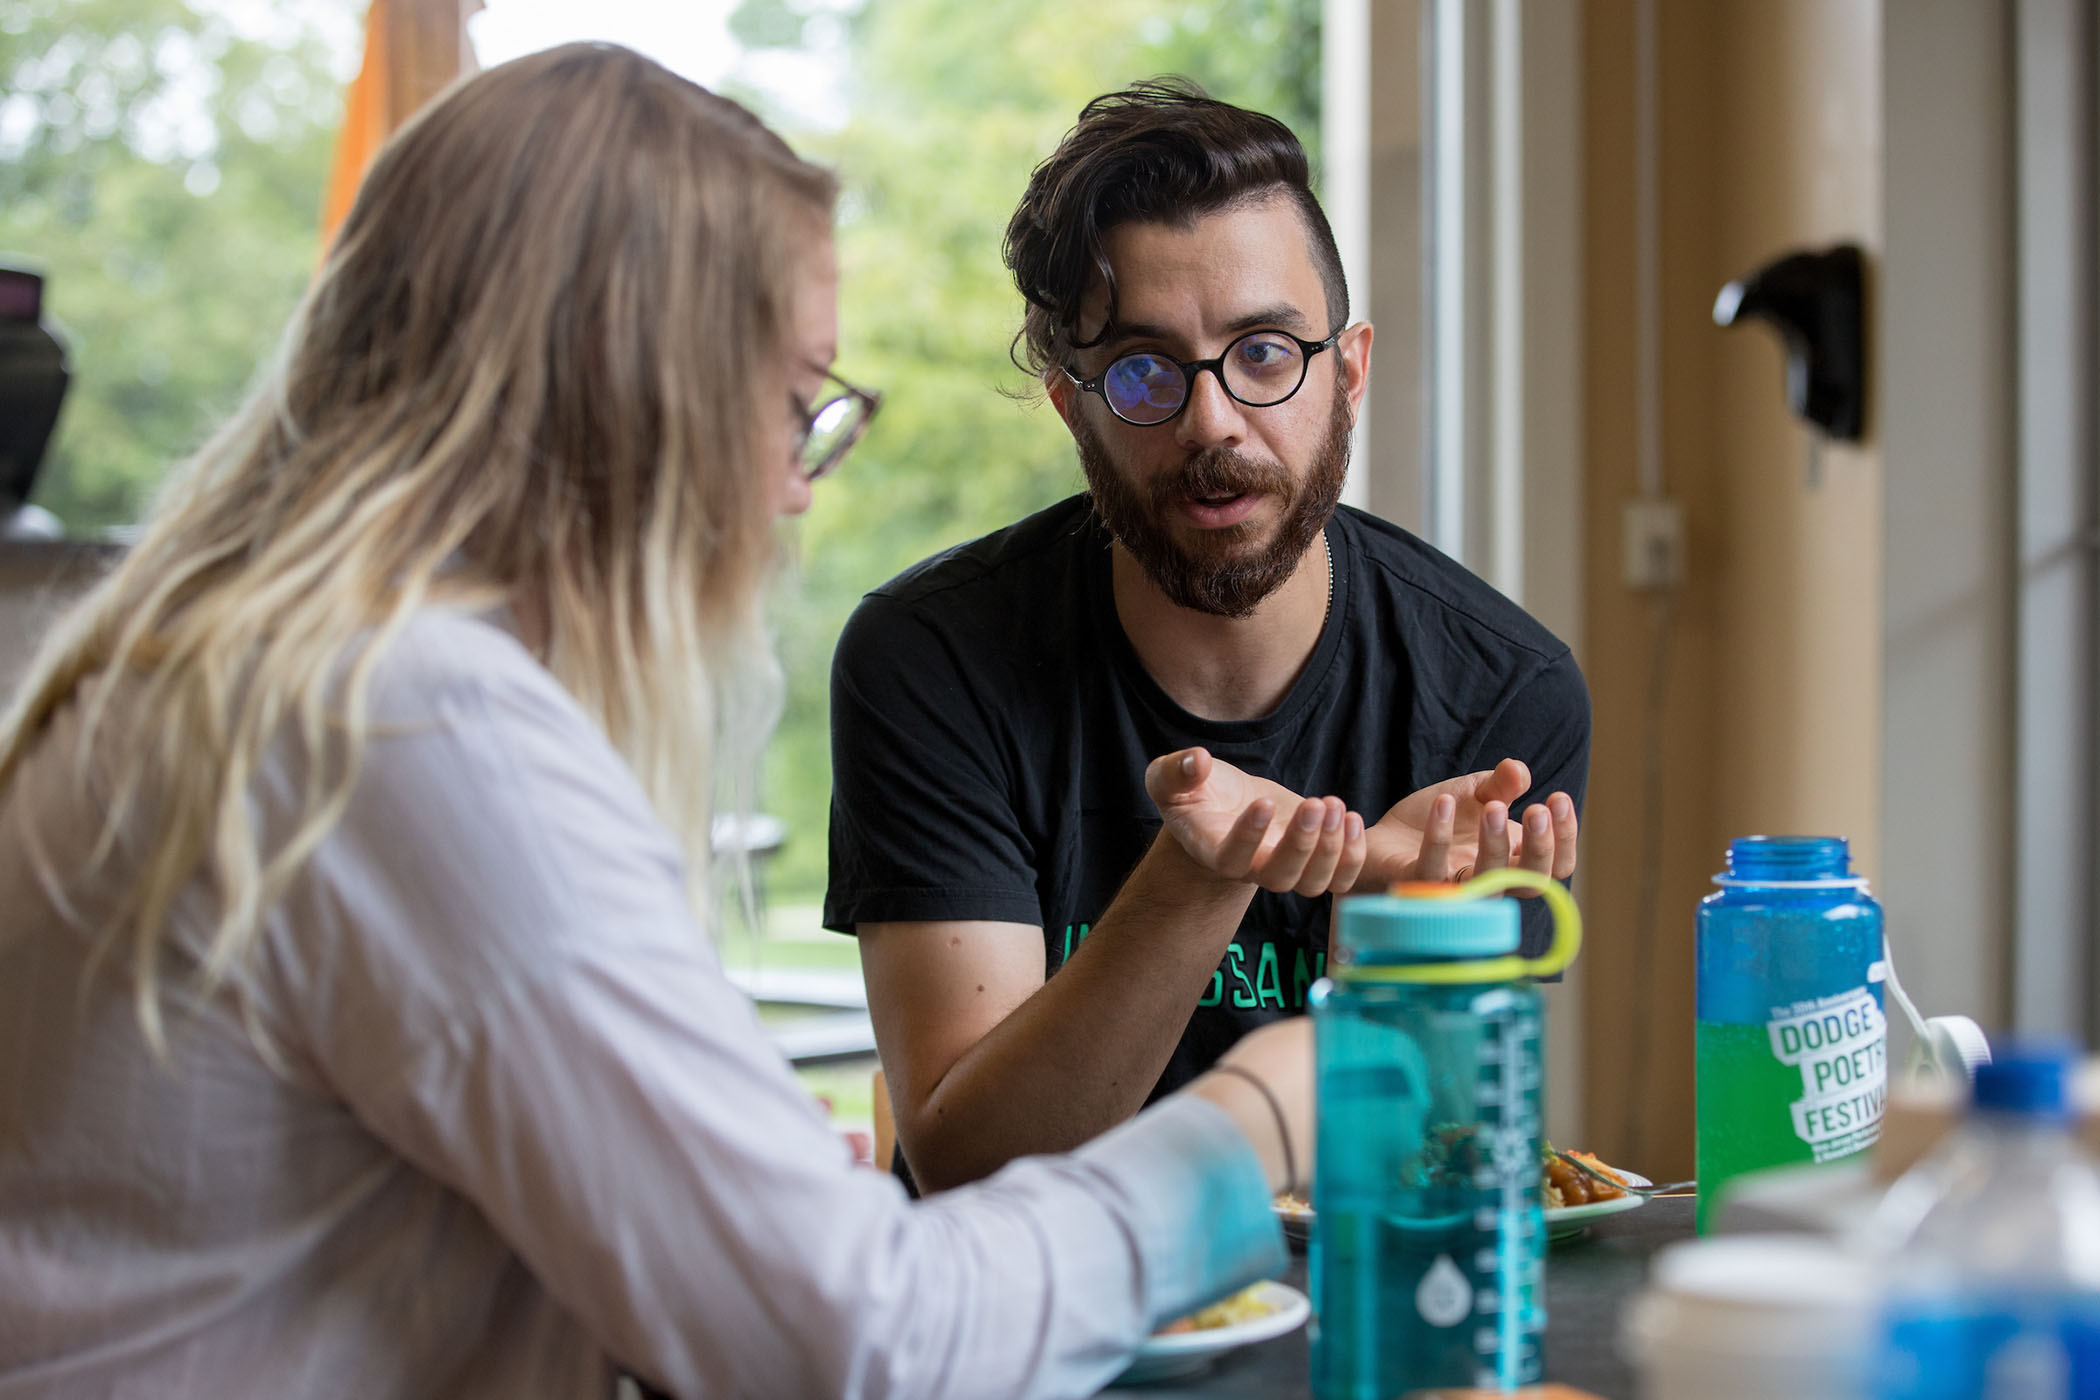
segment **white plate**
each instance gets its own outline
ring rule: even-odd
[[[1629,1192],[1615,1198],[1574,1206],[1547,1209],[1543,1212],[1548,1240],[1553,1241],[1568,1239],[1578,1235],[1594,1220],[1638,1208],[1646,1202],[1646,1197]],[[1631,1185],[1644,1186],[1652,1184],[1647,1178],[1631,1171],[1614,1168]]]
[[[1310,1205],[1295,1201],[1286,1205],[1280,1198],[1272,1202],[1272,1208],[1280,1221],[1288,1241],[1301,1248],[1308,1245],[1314,1217],[1314,1213]]]
[[[1271,1310],[1260,1316],[1222,1327],[1152,1336],[1140,1347],[1129,1367],[1116,1379],[1115,1385],[1150,1383],[1194,1374],[1219,1356],[1240,1347],[1287,1334],[1304,1324],[1310,1316],[1309,1300],[1302,1292],[1281,1283],[1269,1281],[1254,1285],[1255,1297],[1269,1303]]]
[[[1575,1206],[1544,1209],[1543,1214],[1548,1242],[1568,1239],[1581,1234],[1593,1220],[1635,1209],[1645,1203],[1646,1197],[1627,1193],[1617,1198]],[[1315,1218],[1311,1207],[1287,1208],[1279,1204],[1273,1207],[1289,1239],[1302,1244],[1307,1240]],[[1652,1184],[1643,1175],[1615,1168],[1631,1185]]]

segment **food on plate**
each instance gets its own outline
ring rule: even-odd
[[[1401,1169],[1402,1185],[1408,1188],[1435,1191],[1469,1190],[1475,1185],[1488,1162],[1488,1152],[1478,1125],[1448,1122],[1431,1126],[1419,1154]]]
[[[1542,1186],[1545,1208],[1551,1209],[1582,1205],[1620,1198],[1628,1193],[1623,1190],[1591,1177],[1560,1158],[1550,1143],[1542,1144],[1542,1163],[1544,1175]],[[1605,1164],[1591,1153],[1569,1152],[1572,1156],[1617,1181],[1624,1183],[1626,1179],[1619,1171]]]
[[[1268,1315],[1276,1310],[1276,1305],[1264,1292],[1262,1285],[1256,1284],[1196,1312],[1158,1328],[1156,1335],[1162,1335],[1209,1330],[1243,1323]]]
[[[1542,1194],[1544,1207],[1550,1210],[1597,1203],[1626,1196],[1628,1192],[1589,1176],[1560,1158],[1550,1143],[1542,1143]],[[1471,1161],[1471,1147],[1459,1135],[1442,1132],[1432,1135],[1430,1147],[1423,1155],[1434,1162],[1433,1171],[1446,1174],[1454,1163]],[[1292,1219],[1309,1217],[1312,1209],[1308,1198],[1294,1193],[1280,1193],[1273,1199],[1276,1212]],[[1569,1153],[1616,1181],[1626,1183],[1627,1177],[1589,1152]]]

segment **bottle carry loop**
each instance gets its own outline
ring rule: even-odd
[[[1541,957],[1529,959],[1513,954],[1498,957],[1398,964],[1362,964],[1329,959],[1328,975],[1338,981],[1451,985],[1484,984],[1547,976],[1561,972],[1577,957],[1582,941],[1581,917],[1575,902],[1563,883],[1528,869],[1513,867],[1490,871],[1430,897],[1465,902],[1487,898],[1514,889],[1531,890],[1545,898],[1554,922],[1554,941]]]

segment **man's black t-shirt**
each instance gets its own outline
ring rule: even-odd
[[[1306,796],[1336,795],[1371,823],[1411,791],[1515,756],[1529,765],[1535,784],[1516,810],[1557,790],[1583,800],[1590,726],[1587,691],[1567,646],[1483,581],[1405,530],[1345,507],[1326,526],[1334,564],[1332,604],[1315,651],[1283,702],[1269,715],[1249,721],[1209,721],[1181,709],[1143,668],[1113,609],[1109,539],[1084,494],[923,562],[866,596],[847,625],[835,655],[832,681],[833,793],[825,925],[845,933],[871,921],[990,920],[1041,926],[1051,975],[1086,937],[1161,827],[1142,780],[1151,758],[1193,745]],[[1324,967],[1331,900],[1258,891],[1153,1094],[1190,1080],[1253,1026],[1300,1010]],[[1540,901],[1525,901],[1525,950],[1541,952],[1551,934]]]

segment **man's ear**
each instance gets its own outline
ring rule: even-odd
[[[1343,387],[1351,408],[1352,422],[1361,411],[1362,400],[1367,389],[1374,332],[1371,323],[1359,320],[1344,330],[1336,347],[1343,366]]]
[[[1070,431],[1076,431],[1075,415],[1080,411],[1079,399],[1080,393],[1068,375],[1058,368],[1052,367],[1043,372],[1043,384],[1046,395]]]

